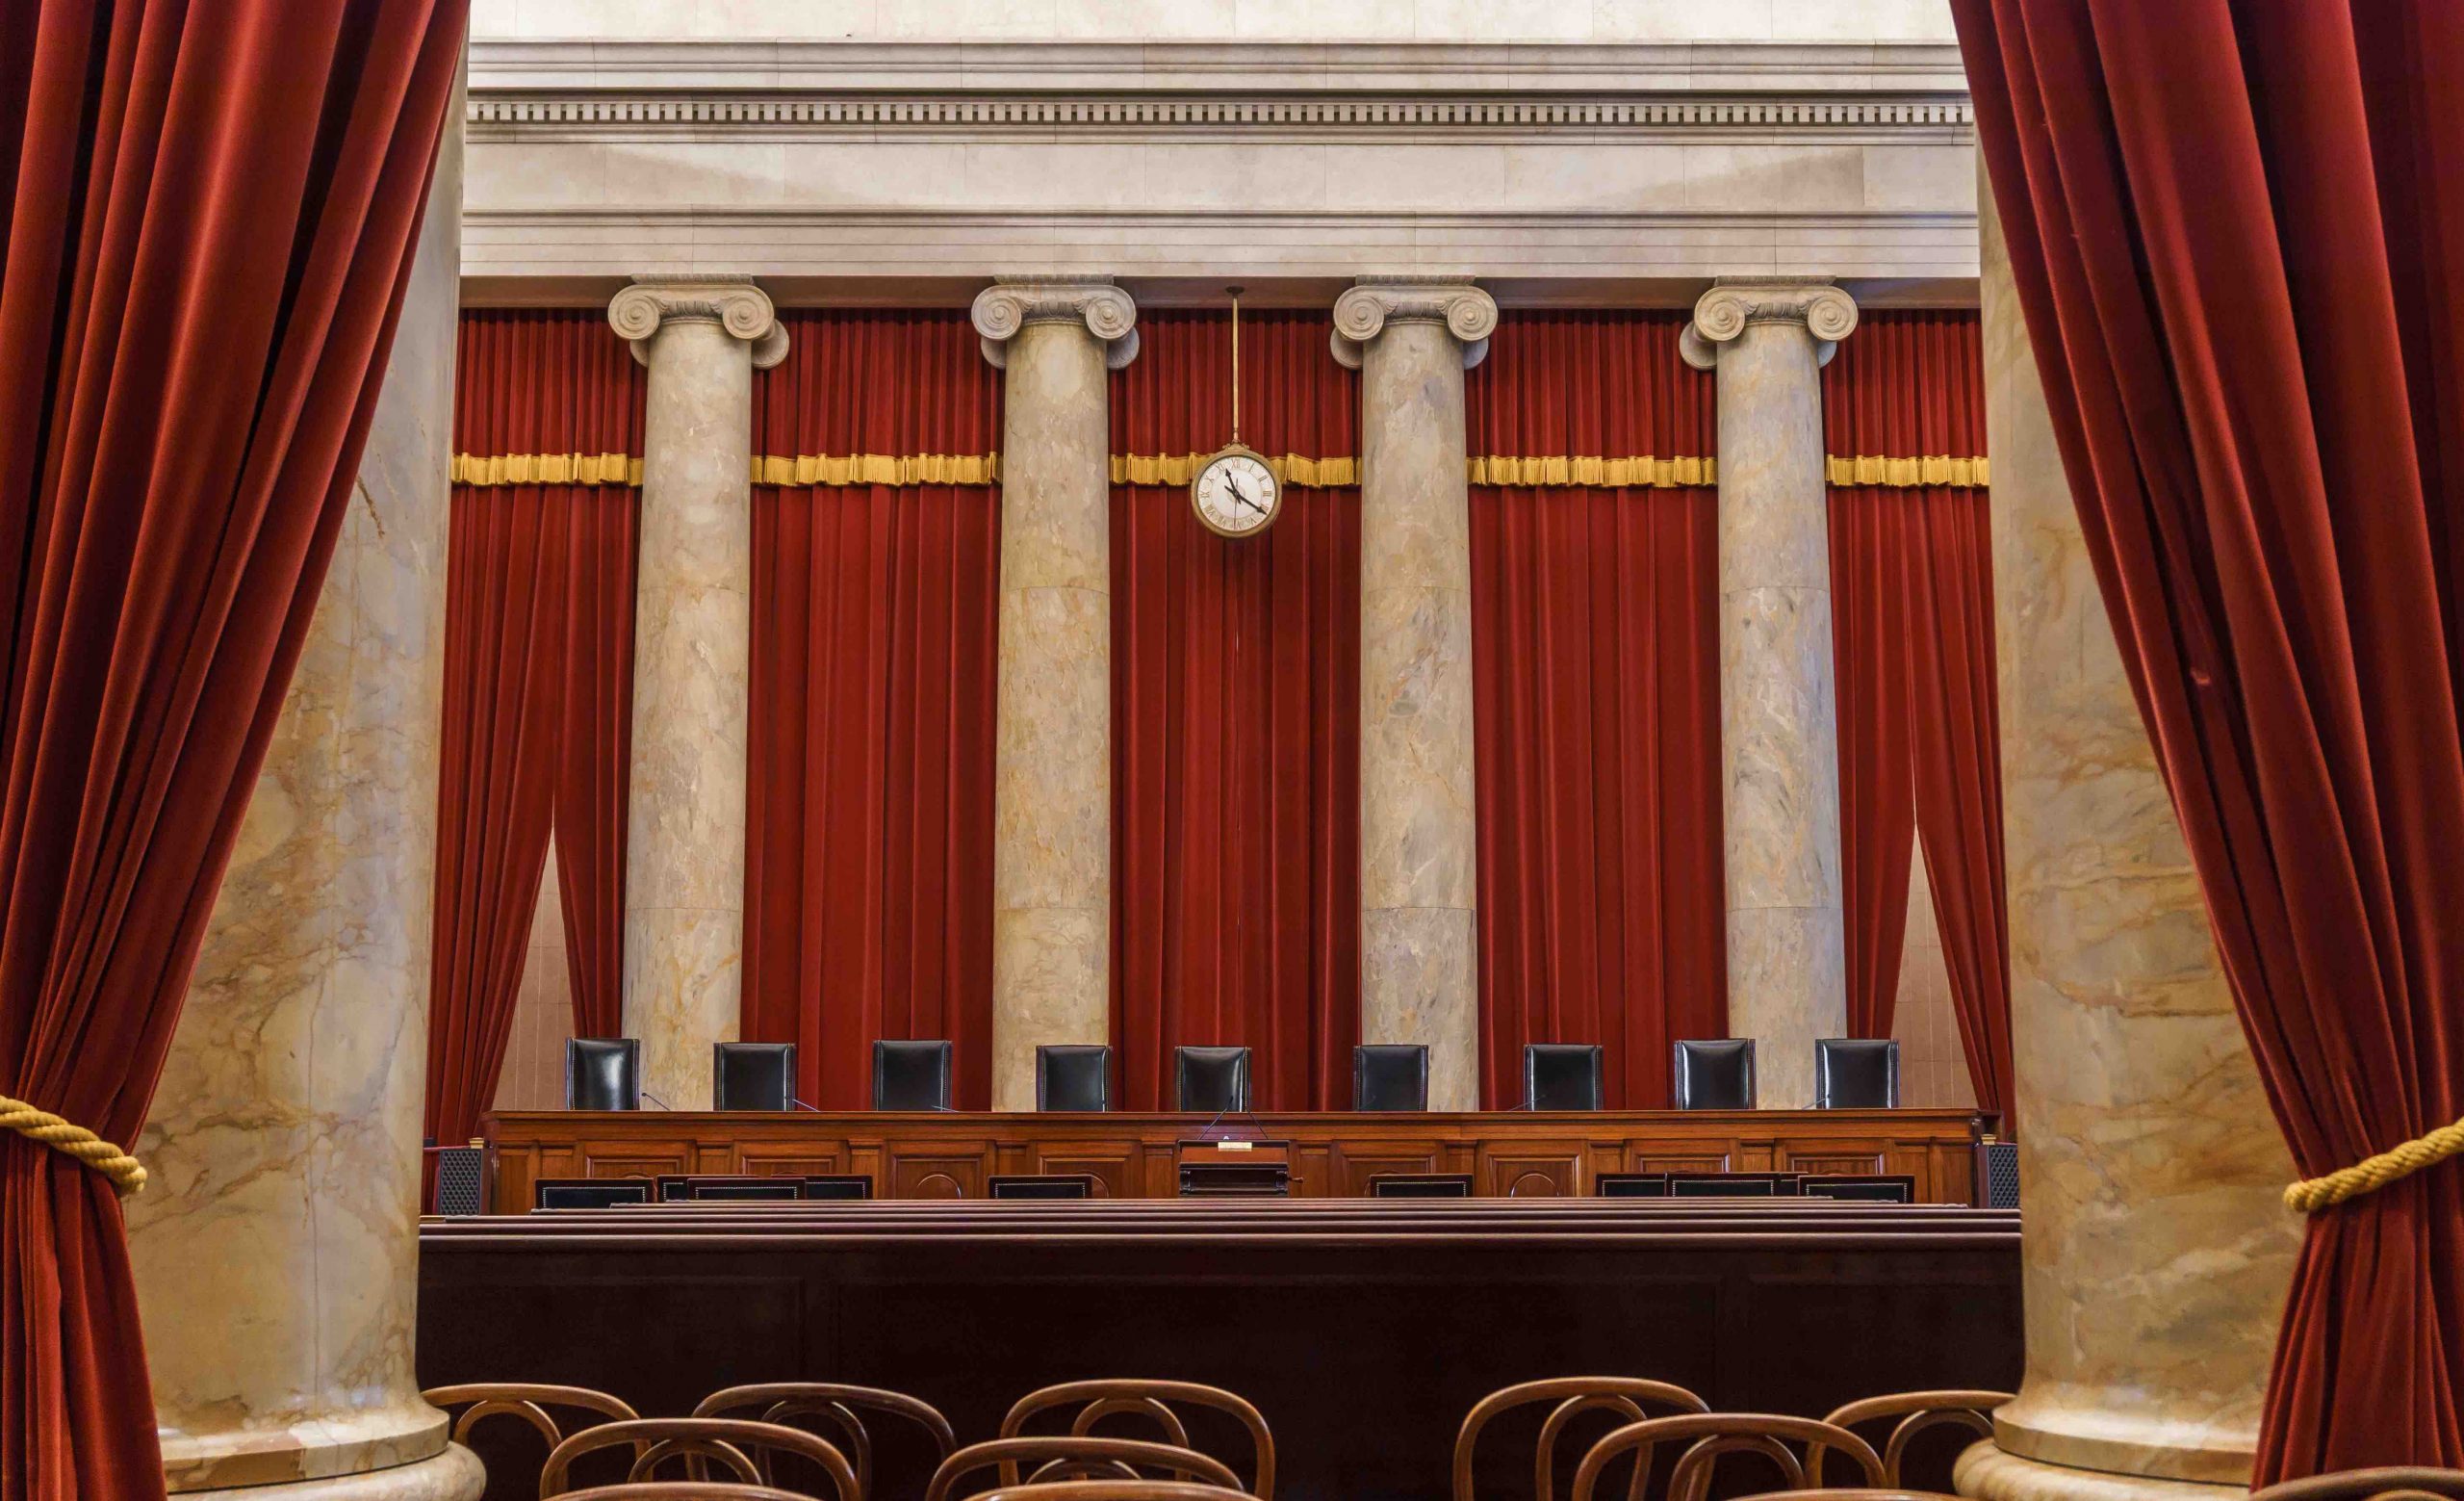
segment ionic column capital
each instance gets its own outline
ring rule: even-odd
[[[1466,277],[1363,275],[1337,298],[1333,312],[1332,352],[1337,361],[1348,369],[1362,368],[1364,348],[1391,323],[1442,323],[1462,348],[1463,367],[1472,369],[1484,357],[1499,316],[1495,299]]]
[[[1007,343],[1029,323],[1082,323],[1090,334],[1104,344],[1108,369],[1124,369],[1135,357],[1139,348],[1135,300],[1108,277],[1073,277],[1002,276],[976,297],[970,313],[985,359],[996,369],[1007,369]]]
[[[609,301],[608,321],[618,334],[629,341],[635,360],[647,367],[650,363],[650,343],[663,325],[672,322],[714,323],[751,348],[752,364],[758,370],[778,365],[787,353],[788,337],[767,294],[750,279],[668,276],[638,276]]]
[[[1715,369],[1718,346],[1737,338],[1749,324],[1790,323],[1802,325],[1815,342],[1817,366],[1828,363],[1838,342],[1845,339],[1857,325],[1859,311],[1853,298],[1827,279],[1808,278],[1722,277],[1698,299],[1692,320],[1680,337],[1681,354],[1691,367],[1707,372]]]

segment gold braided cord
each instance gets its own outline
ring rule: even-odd
[[[1923,455],[1918,457],[1855,456],[1831,455],[1826,458],[1826,482],[1835,485],[1901,487],[1940,486],[1963,488],[1989,486],[1989,465],[1986,456]]]
[[[94,1132],[19,1100],[0,1094],[0,1128],[9,1129],[78,1160],[104,1176],[123,1197],[141,1191],[147,1179],[146,1171],[140,1162],[117,1146],[98,1137]]]
[[[1646,455],[1626,457],[1478,455],[1468,460],[1470,484],[1533,488],[1570,486],[1632,487],[1698,487],[1716,483],[1716,460],[1708,457],[1656,457]]]
[[[2376,1190],[2446,1159],[2464,1154],[2464,1119],[2347,1168],[2290,1185],[2283,1194],[2286,1207],[2297,1212],[2310,1213]]]
[[[1466,462],[1469,483],[1515,487],[1695,487],[1717,483],[1716,459],[1707,456],[1492,455],[1475,455]],[[752,482],[778,485],[986,485],[1000,481],[999,454],[755,454],[750,461]],[[478,455],[463,453],[452,458],[451,480],[471,486],[574,483],[640,485],[644,460],[623,454],[545,453]],[[1825,460],[1826,480],[1834,485],[1988,487],[1990,468],[1985,456],[1930,455],[1908,457],[1830,455]],[[1113,483],[1173,486],[1189,484],[1210,454],[1113,454],[1108,465]],[[1289,453],[1267,459],[1279,482],[1308,489],[1358,484],[1361,465],[1354,456],[1312,456]]]

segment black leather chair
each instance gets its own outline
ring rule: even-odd
[[[654,1184],[648,1178],[541,1178],[533,1181],[533,1210],[599,1208],[651,1203]]]
[[[721,1111],[752,1111],[783,1112],[792,1109],[797,1067],[797,1048],[793,1043],[715,1043],[713,1052],[714,1109]]]
[[[1814,1108],[1825,1109],[1881,1109],[1899,1107],[1899,1043],[1888,1039],[1826,1038],[1815,1041]]]
[[[1100,1112],[1110,1110],[1111,1048],[1100,1045],[1040,1045],[1037,1048],[1037,1107],[1039,1111]]]
[[[1400,1198],[1420,1199],[1432,1198],[1467,1199],[1472,1197],[1473,1178],[1471,1174],[1421,1174],[1399,1173],[1373,1175],[1368,1183],[1370,1197],[1380,1199]]]
[[[1085,1200],[1092,1197],[1095,1180],[1091,1175],[1053,1174],[993,1175],[987,1179],[988,1198],[994,1200]]]
[[[1749,1110],[1757,1107],[1753,1039],[1678,1041],[1674,1044],[1672,1096],[1675,1107],[1681,1110]]]
[[[1669,1177],[1669,1198],[1798,1198],[1801,1174],[1736,1172],[1697,1174],[1672,1173]]]
[[[1251,1109],[1250,1049],[1245,1047],[1182,1047],[1176,1048],[1177,1106],[1182,1112],[1243,1113]]]
[[[805,1201],[870,1201],[873,1196],[873,1180],[869,1175],[818,1175],[805,1177],[802,1181]]]
[[[1354,1110],[1364,1112],[1420,1112],[1427,1109],[1428,1048],[1424,1045],[1357,1045],[1354,1054]]]
[[[1669,1198],[1670,1176],[1666,1173],[1602,1173],[1595,1177],[1595,1196],[1605,1198]]]
[[[565,1103],[568,1110],[638,1110],[640,1106],[640,1040],[632,1038],[570,1038],[567,1043],[565,1065]]]
[[[1604,1107],[1604,1049],[1598,1045],[1559,1044],[1527,1044],[1525,1048],[1525,1107],[1536,1111],[1598,1111]]]
[[[873,1109],[887,1111],[916,1111],[950,1110],[952,1098],[953,1044],[945,1040],[879,1040],[874,1044]]]
[[[1808,1175],[1799,1184],[1799,1197],[1850,1202],[1871,1202],[1906,1204],[1914,1203],[1914,1180],[1912,1175]]]

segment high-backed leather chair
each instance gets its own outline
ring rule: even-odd
[[[640,1108],[640,1040],[633,1038],[572,1038],[567,1041],[565,1066],[565,1103],[568,1110],[636,1110]]]
[[[1753,1039],[1681,1040],[1673,1045],[1672,1098],[1676,1108],[1683,1110],[1754,1109],[1757,1103]]]
[[[1358,1045],[1354,1050],[1354,1110],[1365,1112],[1420,1112],[1427,1109],[1428,1048],[1424,1045]]]
[[[874,1046],[873,1109],[888,1111],[924,1111],[951,1109],[954,1045],[946,1040],[877,1040]]]
[[[790,1043],[722,1042],[713,1045],[714,1109],[721,1111],[753,1111],[784,1112],[793,1108],[793,1093],[797,1070],[797,1045]]]
[[[1822,1038],[1814,1044],[1814,1107],[1820,1109],[1875,1109],[1897,1108],[1900,1102],[1899,1074],[1899,1043],[1889,1039]]]
[[[654,1180],[643,1178],[534,1178],[532,1209],[575,1209],[603,1208],[653,1203]]]
[[[1040,1045],[1037,1048],[1037,1110],[1098,1112],[1111,1109],[1110,1086],[1112,1048],[1101,1045]]]
[[[1559,1044],[1527,1044],[1525,1048],[1525,1106],[1535,1111],[1597,1111],[1604,1107],[1604,1049],[1598,1045]]]
[[[1245,1047],[1200,1047],[1183,1046],[1176,1048],[1177,1108],[1185,1112],[1227,1113],[1251,1109],[1250,1049]]]

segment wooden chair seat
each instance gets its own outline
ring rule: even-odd
[[[984,1494],[983,1501],[1261,1501],[1247,1492],[1201,1484],[1157,1480],[1081,1480],[1009,1487]]]
[[[1231,1468],[1220,1462],[1182,1445],[1086,1435],[1049,1435],[1000,1438],[967,1446],[945,1459],[931,1480],[923,1501],[949,1501],[961,1476],[998,1465],[998,1489],[1078,1479],[1142,1479],[1139,1466],[1170,1472],[1165,1477],[1238,1490],[1241,1484]],[[1033,1462],[1038,1467],[1021,1477],[1021,1465]]]
[[[2392,1466],[2342,1471],[2283,1482],[2253,1492],[2250,1501],[2457,1501],[2464,1496],[2464,1469]]]
[[[563,1492],[558,1501],[811,1501],[801,1494],[760,1486],[723,1482],[664,1480],[628,1483]]]

